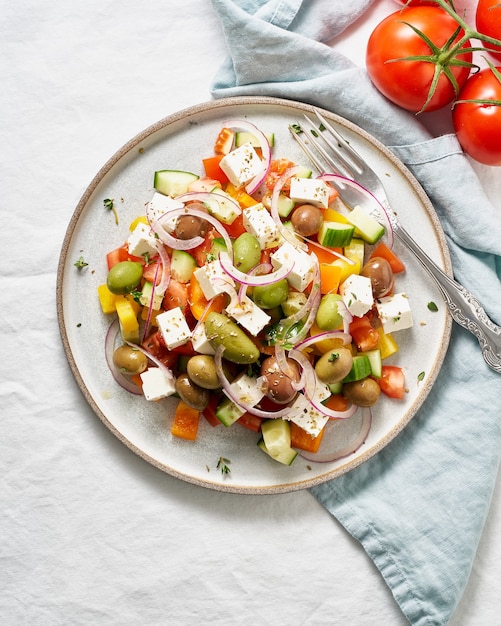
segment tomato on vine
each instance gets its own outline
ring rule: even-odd
[[[501,0],[479,0],[477,5],[476,16],[476,27],[479,32],[490,37],[501,39]],[[496,57],[501,58],[501,46],[486,42],[485,47]]]
[[[457,137],[464,151],[480,163],[496,166],[501,165],[501,67],[494,67],[491,63],[490,66],[471,76],[461,91],[452,113],[454,126]]]
[[[471,44],[464,30],[453,15],[440,6],[431,6],[423,5],[406,7],[386,17],[373,31],[368,42],[366,58],[366,65],[370,78],[379,91],[394,103],[407,110],[414,112],[431,111],[439,109],[453,101],[466,81],[473,66]]]

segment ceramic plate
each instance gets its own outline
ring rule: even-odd
[[[197,106],[167,117],[132,139],[107,162],[92,181],[75,210],[63,244],[58,273],[57,298],[59,321],[63,343],[71,369],[85,397],[97,415],[122,442],[143,459],[173,476],[204,487],[238,493],[278,493],[306,488],[340,476],[368,460],[390,442],[410,421],[427,396],[439,372],[449,341],[451,322],[445,306],[439,306],[439,312],[431,312],[426,305],[431,301],[442,303],[440,294],[414,257],[396,242],[395,250],[406,263],[406,274],[398,277],[398,287],[410,297],[415,327],[398,333],[399,352],[391,358],[391,363],[404,368],[408,392],[402,402],[383,398],[373,410],[373,425],[365,443],[351,456],[328,463],[313,463],[298,456],[290,467],[275,462],[257,447],[258,435],[238,425],[214,428],[201,418],[197,442],[188,442],[171,437],[170,424],[176,400],[169,398],[157,403],[130,394],[115,383],[106,365],[104,353],[105,335],[112,320],[101,312],[96,288],[106,280],[106,253],[126,241],[129,223],[142,212],[153,193],[153,172],[160,169],[187,170],[202,174],[201,158],[210,156],[215,137],[227,118],[247,119],[264,131],[275,134],[274,158],[285,157],[306,165],[306,158],[289,134],[288,126],[313,109],[308,105],[279,99],[246,97],[216,101]],[[368,161],[384,182],[390,202],[403,224],[436,262],[450,274],[450,262],[444,236],[434,210],[422,189],[405,167],[381,144],[361,129],[334,114],[323,112]],[[104,210],[103,201],[107,198],[114,198],[119,218],[118,227],[111,211]],[[229,474],[224,474],[215,467],[221,456],[231,461]],[[89,266],[79,271],[73,263],[82,256]]]

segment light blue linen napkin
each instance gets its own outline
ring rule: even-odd
[[[381,572],[407,619],[414,625],[440,625],[448,623],[466,585],[489,506],[501,454],[501,377],[484,364],[476,338],[454,324],[451,342],[441,374],[421,410],[401,434],[378,455],[350,473],[310,491],[363,546]],[[223,26],[230,56],[214,79],[213,96],[217,98],[246,95],[279,97],[308,102],[332,111],[356,123],[392,149],[420,181],[438,213],[447,237],[456,278],[480,298],[492,320],[501,323],[501,218],[483,192],[479,182],[453,135],[432,138],[413,115],[394,107],[375,90],[364,70],[322,42],[331,41],[368,8],[374,0],[314,0],[211,0]]]

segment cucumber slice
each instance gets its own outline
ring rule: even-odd
[[[204,202],[207,207],[210,214],[215,216],[217,219],[225,224],[231,225],[236,218],[240,213],[239,209],[235,204],[235,200],[228,194],[220,189],[216,189],[214,195],[213,199],[209,193]]]
[[[242,131],[235,134],[235,147],[240,147],[246,143],[250,143],[254,147],[259,147],[259,143],[257,139],[251,132],[246,131]],[[275,138],[274,133],[264,133],[271,147],[275,146]]]
[[[155,172],[154,177],[154,187],[156,191],[168,196],[175,197],[188,191],[188,186],[193,182],[199,179],[198,175],[189,172],[176,170],[160,170]]]
[[[193,273],[197,266],[196,262],[193,256],[186,251],[173,249],[172,253],[171,262],[171,274],[174,279],[182,283],[188,283],[190,280]]]
[[[364,240],[357,237],[353,237],[351,241],[348,245],[344,247],[344,255],[351,260],[352,260],[359,264],[359,267],[362,268],[364,264],[365,244]]]
[[[153,285],[151,282],[145,281],[141,293],[139,297],[140,304],[146,307],[150,306],[153,289]],[[164,294],[159,294],[155,293],[152,306],[152,310],[160,310],[164,296]]]
[[[355,235],[360,237],[369,244],[374,244],[382,237],[385,232],[385,228],[380,224],[370,215],[357,205],[346,217],[350,223],[355,227]]]
[[[355,226],[351,224],[346,224],[339,222],[324,221],[318,233],[318,240],[321,245],[328,247],[343,247],[348,245],[351,241],[355,231]]]
[[[224,398],[219,404],[216,409],[216,416],[223,425],[227,427],[231,426],[235,422],[246,412],[234,403],[228,398]]]
[[[295,202],[288,196],[285,194],[280,193],[279,196],[277,206],[279,215],[283,218],[287,218],[290,214],[295,206]]]
[[[259,447],[274,459],[286,465],[290,465],[297,455],[297,451],[291,448],[291,435],[289,422],[279,418],[264,421],[261,425],[262,439],[262,443],[258,442]]]
[[[227,249],[225,241],[223,238],[215,238],[212,242],[209,254],[211,255],[215,258],[217,258],[220,252],[227,252]]]
[[[371,374],[377,378],[381,378],[382,374],[382,358],[380,349],[372,349],[374,350],[367,351],[363,353],[369,359],[371,368]]]
[[[371,374],[371,366],[369,358],[365,354],[361,354],[353,357],[353,362],[351,370],[348,374],[343,380],[344,383],[349,382],[357,381],[367,377]]]

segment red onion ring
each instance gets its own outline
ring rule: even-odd
[[[222,357],[224,350],[224,346],[218,346],[215,352],[214,360],[217,373],[222,386],[223,390],[230,400],[247,412],[265,419],[273,419],[289,415],[291,410],[289,405],[278,411],[274,412],[265,411],[242,402],[234,393],[229,382],[224,373],[222,362]]]
[[[344,176],[336,174],[321,174],[318,178],[325,181],[331,181],[335,183],[337,182],[345,185],[360,192],[360,193],[376,203],[379,215],[383,222],[386,231],[387,241],[388,248],[393,248],[394,238],[393,229],[390,216],[388,212],[381,202],[370,191],[360,184]]]
[[[219,255],[219,261],[224,271],[235,281],[248,286],[257,286],[268,285],[277,282],[282,279],[287,277],[291,272],[294,266],[294,261],[292,260],[290,265],[285,264],[275,271],[268,274],[261,275],[256,275],[244,273],[237,269],[230,261],[225,254],[220,252]]]
[[[360,424],[357,426],[357,420],[355,415],[352,420],[345,421],[329,421],[325,427],[327,429],[324,434],[319,450],[315,453],[307,451],[299,450],[300,456],[309,461],[323,463],[335,461],[355,453],[365,442],[372,425],[372,413],[370,408],[360,410]],[[350,431],[353,427],[358,427],[356,432],[346,444],[339,448],[339,431]]]
[[[335,330],[331,331],[325,331],[316,335],[308,337],[294,345],[297,350],[303,350],[315,344],[320,341],[324,340],[333,339],[341,339],[344,345],[351,343],[352,339],[350,334],[340,330]]]
[[[228,120],[223,125],[229,128],[240,128],[251,133],[258,140],[262,156],[262,166],[261,170],[252,180],[247,183],[245,188],[247,193],[251,195],[259,188],[264,181],[269,171],[271,162],[271,150],[270,145],[264,133],[253,124],[249,122],[241,120]]]
[[[116,367],[113,360],[113,354],[115,349],[116,337],[120,331],[119,320],[115,319],[110,325],[106,334],[105,341],[105,356],[107,364],[114,379],[123,389],[135,395],[142,395],[142,390],[135,384]],[[138,347],[134,344],[133,344],[134,348]]]

